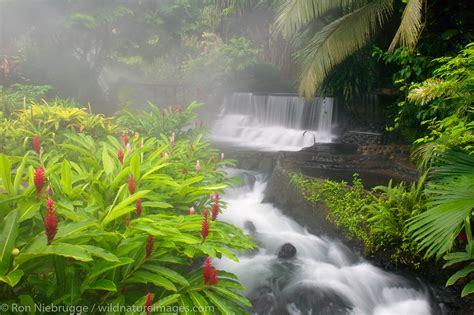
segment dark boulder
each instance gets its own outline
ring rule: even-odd
[[[278,254],[278,258],[284,259],[288,259],[292,258],[296,255],[296,251],[297,253],[296,247],[289,243],[286,243],[281,246],[281,247]]]

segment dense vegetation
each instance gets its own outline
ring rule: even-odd
[[[413,157],[418,164],[423,175],[416,184],[406,187],[402,184],[394,187],[390,182],[387,186],[376,187],[373,192],[366,192],[357,176],[351,186],[343,182],[311,180],[295,173],[292,181],[301,189],[304,196],[311,202],[323,202],[329,210],[329,219],[345,229],[350,237],[356,237],[363,242],[367,251],[388,250],[392,255],[394,262],[409,265],[415,268],[432,257],[438,259],[443,258],[446,262],[445,266],[456,266],[460,269],[447,281],[447,285],[451,285],[474,272],[474,240],[471,226],[474,213],[474,108],[473,104],[474,88],[474,45],[470,44],[455,57],[446,57],[431,61],[438,64],[431,77],[420,83],[414,83],[408,87],[408,95],[406,100],[400,104],[399,122],[406,121],[405,116],[416,114],[415,118],[425,129],[414,143]],[[474,292],[474,280],[469,280],[462,291],[462,297]],[[424,254],[424,262],[417,257],[419,252]]]
[[[194,103],[183,109],[168,108],[161,111],[153,106],[150,113],[121,113],[111,118],[92,114],[86,108],[66,107],[58,99],[56,104],[33,104],[7,115],[2,120],[2,149],[0,153],[0,294],[2,303],[28,305],[35,304],[90,307],[94,304],[136,305],[135,313],[150,312],[144,306],[153,307],[153,312],[167,312],[177,309],[186,314],[243,313],[250,304],[241,294],[243,288],[232,274],[213,268],[210,259],[201,267],[205,257],[218,259],[223,256],[237,261],[235,251],[253,248],[253,242],[234,226],[219,221],[218,215],[226,205],[218,194],[231,182],[219,168],[233,162],[220,159],[220,154],[201,139],[202,129],[189,127],[195,118],[193,111],[200,104]]]

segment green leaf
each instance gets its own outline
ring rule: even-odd
[[[114,282],[110,280],[104,279],[100,279],[95,282],[87,287],[87,289],[96,290],[101,290],[115,292],[117,291],[117,288]]]
[[[171,269],[153,264],[148,264],[143,266],[143,268],[147,270],[163,276],[171,280],[176,283],[183,285],[188,287],[189,283],[182,275],[175,271]]]
[[[7,215],[3,220],[2,225],[2,229],[0,233],[0,275],[4,274],[9,270],[12,251],[14,248],[16,239],[18,235],[18,225],[17,219],[18,213],[16,209],[7,214]]]
[[[252,305],[249,300],[242,296],[225,288],[221,287],[219,285],[213,287],[213,291],[221,295],[227,300],[236,301],[248,307],[252,307]]]
[[[227,302],[208,290],[205,290],[204,292],[213,304],[216,305],[219,310],[224,314],[234,314],[236,313],[232,308]]]
[[[82,247],[86,249],[90,255],[98,257],[103,259],[107,261],[116,262],[120,262],[119,258],[110,252],[100,247],[88,245],[82,245]]]
[[[113,172],[114,168],[114,164],[107,150],[104,145],[102,152],[102,162],[104,170],[107,175],[109,175]]]
[[[105,261],[95,264],[93,268],[89,270],[86,277],[83,282],[83,283],[81,287],[81,293],[86,288],[88,284],[92,283],[97,277],[113,269],[117,268],[121,266],[130,264],[134,262],[134,260],[130,258],[126,257],[121,257],[119,262],[111,262]]]
[[[11,163],[9,159],[5,155],[1,154],[0,155],[0,177],[2,180],[2,184],[4,189],[8,194],[12,194],[13,192],[12,188],[11,175]]]
[[[35,203],[25,204],[21,204],[20,210],[20,214],[18,220],[19,224],[20,223],[27,220],[32,218],[35,214],[39,212],[41,204],[37,202],[33,202]]]
[[[66,160],[64,160],[62,165],[61,172],[61,179],[60,181],[62,190],[69,196],[73,195],[72,194],[72,173],[70,163]]]
[[[149,190],[144,190],[136,193],[128,197],[110,210],[105,217],[102,222],[102,225],[106,225],[115,219],[134,210],[136,208],[134,207],[129,207],[130,204],[135,201],[139,198],[141,198],[150,192]]]
[[[471,264],[465,267],[458,271],[450,277],[447,281],[446,286],[448,286],[452,285],[460,279],[465,277],[469,275],[470,273],[474,272],[474,263]]]
[[[173,304],[179,299],[181,295],[179,294],[173,294],[160,299],[159,302],[155,303],[153,306],[159,309]]]
[[[140,156],[137,154],[131,158],[130,164],[131,170],[133,176],[137,181],[140,177]]]
[[[470,294],[474,293],[474,280],[472,280],[466,285],[465,285],[461,293],[461,297],[464,297]]]
[[[126,280],[126,282],[139,283],[145,283],[143,284],[151,283],[157,286],[159,286],[171,291],[177,291],[177,289],[173,283],[167,279],[163,277],[150,272],[140,271],[134,272],[132,277]]]
[[[44,236],[44,246],[35,247],[33,251],[28,248],[17,256],[14,262],[19,265],[24,264],[25,262],[35,258],[50,255],[54,255],[61,256],[74,259],[75,260],[86,262],[94,260],[89,254],[82,246],[65,243],[59,243],[48,245],[46,245],[46,239]]]
[[[189,296],[190,296],[193,302],[198,308],[202,314],[207,315],[212,315],[214,312],[211,313],[210,310],[211,308],[209,304],[203,296],[199,293],[195,291],[191,291],[190,293],[189,291]]]
[[[11,272],[6,275],[0,276],[0,281],[3,282],[7,283],[10,287],[14,287],[20,281],[24,274],[24,273],[22,270],[18,269]]]
[[[27,152],[24,156],[16,172],[13,185],[13,192],[14,196],[18,191],[22,182],[22,179],[25,166],[27,159],[29,156],[29,152]]]
[[[170,204],[165,202],[155,201],[145,201],[147,202],[143,202],[143,206],[147,208],[155,208],[166,209],[171,208],[174,206]]]

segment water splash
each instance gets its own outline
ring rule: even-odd
[[[323,143],[331,142],[335,136],[331,133],[334,98],[315,98],[310,104],[302,97],[293,96],[271,95],[265,96],[248,93],[234,93],[231,97],[226,99],[222,107],[221,112],[212,130],[211,140],[267,151],[276,151],[280,150],[297,151],[304,147],[311,146],[316,142]]]
[[[241,255],[239,264],[227,259],[215,260],[218,267],[236,274],[248,290],[247,295],[254,303],[253,314],[369,314],[386,315],[417,314],[421,315],[434,313],[427,288],[421,284],[387,272],[374,266],[354,254],[341,243],[310,234],[301,226],[270,204],[262,203],[265,183],[257,173],[246,173],[246,177],[256,177],[256,181],[246,181],[254,184],[228,190],[225,195],[229,205],[220,218],[245,230],[254,236],[259,246],[258,251]],[[296,247],[297,251],[296,257],[289,259],[278,259],[278,252],[284,243],[290,243]],[[229,173],[235,175],[241,172],[232,168]]]

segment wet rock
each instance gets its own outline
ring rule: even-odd
[[[245,221],[244,224],[244,228],[252,235],[254,235],[256,232],[257,231],[255,225],[254,226],[253,222],[249,221]]]
[[[276,300],[271,288],[267,286],[263,286],[256,289],[252,294],[249,299],[253,306],[252,313],[257,314],[271,314],[276,304]]]
[[[297,253],[296,247],[289,243],[286,243],[282,245],[278,254],[278,258],[284,259],[288,259],[292,258],[296,255],[296,251]]]

